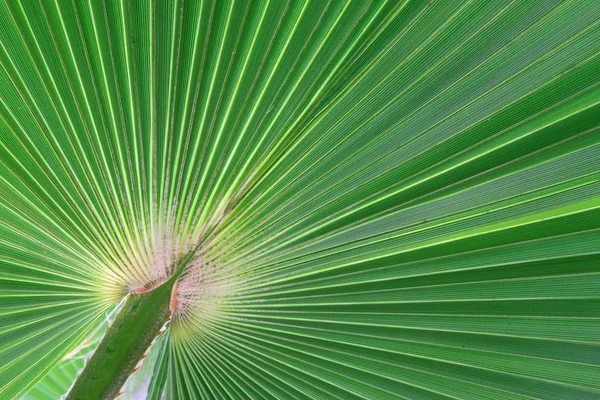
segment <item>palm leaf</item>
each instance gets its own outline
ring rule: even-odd
[[[68,389],[83,361],[71,357],[105,327],[106,314],[130,291],[166,280],[184,257],[194,257],[175,290],[178,304],[167,336],[153,347],[150,360],[128,382],[124,398],[324,398],[597,399],[600,395],[600,3],[592,1],[192,1],[4,1],[0,8],[0,398],[54,398]]]

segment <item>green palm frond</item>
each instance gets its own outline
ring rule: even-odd
[[[54,399],[67,391],[107,325],[107,317],[127,293],[148,289],[169,280],[183,260],[190,261],[174,290],[172,322],[152,349],[148,361],[129,379],[122,398],[311,399],[599,399],[600,390],[600,2],[589,0],[559,1],[383,1],[295,1],[7,0],[0,2],[0,398]]]

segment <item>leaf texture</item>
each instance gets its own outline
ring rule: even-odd
[[[183,256],[195,255],[176,291],[178,305],[167,335],[152,349],[152,360],[131,378],[123,398],[310,399],[598,399],[600,393],[600,3],[592,1],[294,1],[163,1],[5,0],[0,9],[0,398],[35,398],[54,398],[69,388],[76,366],[63,359],[100,327],[110,311],[129,290],[167,279]]]

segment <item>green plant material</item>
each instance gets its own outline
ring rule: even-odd
[[[99,323],[95,330],[87,337],[82,341],[80,345],[64,357],[32,390],[28,392],[24,399],[29,400],[43,398],[61,398],[74,384],[77,374],[83,369],[86,359],[90,357],[98,346],[104,335],[124,301],[124,300],[118,304],[106,316],[103,322]]]
[[[0,1],[0,398],[52,399],[71,385],[58,369],[105,321],[107,313],[132,290],[172,278],[179,260],[190,260],[174,292],[177,306],[164,339],[151,351],[153,361],[131,376],[122,398],[177,399],[554,399],[597,400],[600,396],[600,2],[582,0],[474,1],[322,0],[24,1]]]
[[[130,294],[92,356],[87,363],[81,374],[68,394],[67,399],[77,400],[94,399],[114,399],[120,391],[126,381],[155,339],[159,331],[167,321],[171,314],[169,307],[173,282],[172,280],[147,293],[141,294]]]

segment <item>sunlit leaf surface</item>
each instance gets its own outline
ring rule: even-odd
[[[83,360],[73,358],[128,290],[166,279],[183,256],[197,250],[188,274],[177,287],[178,307],[168,333],[152,351],[152,361],[134,375],[123,398],[231,399],[599,399],[600,391],[600,1],[460,1],[357,1],[5,0],[0,3],[0,397],[41,399],[54,399],[68,389]]]

